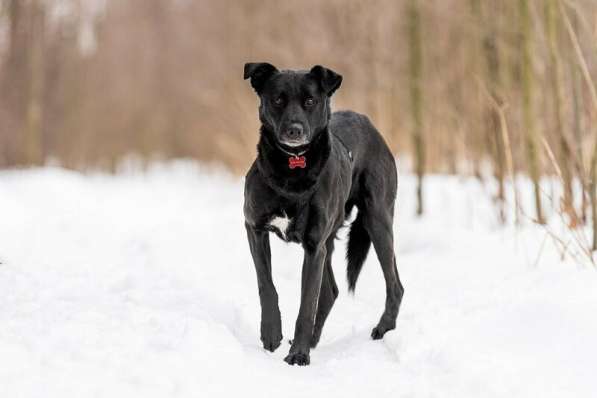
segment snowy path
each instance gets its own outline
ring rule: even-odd
[[[248,397],[383,397],[510,397],[597,397],[597,271],[559,260],[553,249],[548,246],[536,262],[544,233],[531,227],[515,234],[510,228],[498,228],[486,193],[476,181],[433,176],[428,183],[429,215],[421,221],[413,218],[413,181],[408,177],[401,178],[397,230],[398,265],[406,292],[397,328],[380,341],[370,341],[369,334],[382,311],[384,298],[383,278],[375,256],[370,255],[353,298],[346,293],[343,241],[337,244],[334,267],[341,293],[325,327],[319,347],[312,352],[310,368],[289,367],[282,361],[289,347],[285,343],[272,355],[261,348],[258,334],[259,310],[256,282],[242,224],[242,182],[221,173],[201,172],[194,166],[184,163],[157,168],[147,173],[115,177],[100,175],[85,176],[56,169],[0,172],[0,397],[213,397],[242,395]],[[285,340],[292,336],[299,300],[301,251],[298,246],[283,244],[272,236],[274,275],[279,294]]]

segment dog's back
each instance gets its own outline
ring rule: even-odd
[[[382,136],[373,125],[367,116],[351,111],[345,111],[333,112],[330,122],[330,129],[334,136],[338,139],[349,149],[353,164],[353,185],[360,189],[358,182],[364,175],[375,179],[382,178],[384,183],[384,191],[391,195],[388,199],[394,201],[397,184],[397,174],[395,160]]]

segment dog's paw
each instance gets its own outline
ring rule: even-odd
[[[284,359],[288,364],[293,365],[305,366],[310,364],[310,358],[309,353],[301,352],[298,352],[294,353],[289,353]]]
[[[265,349],[269,351],[274,352],[280,345],[283,337],[281,331],[281,326],[262,326],[261,331],[261,340]]]
[[[391,326],[385,326],[380,324],[372,330],[371,335],[372,340],[377,340],[382,339],[386,332],[395,328],[395,326],[389,327]]]
[[[275,340],[266,340],[268,341],[262,339],[262,341],[264,349],[269,350],[267,351],[274,352],[280,345],[281,339]]]

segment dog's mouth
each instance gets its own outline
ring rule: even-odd
[[[307,140],[303,140],[305,141],[301,143],[289,143],[285,141],[278,141],[278,147],[284,152],[290,154],[297,154],[303,152],[304,152],[309,149],[309,143]]]
[[[305,138],[301,138],[299,139],[283,139],[279,140],[280,145],[291,148],[295,149],[309,144],[309,141]]]

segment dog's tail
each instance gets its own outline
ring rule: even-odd
[[[347,278],[349,291],[354,292],[357,280],[371,245],[371,239],[363,224],[362,212],[359,212],[355,220],[352,224],[350,229],[346,256],[348,264],[347,267]]]

